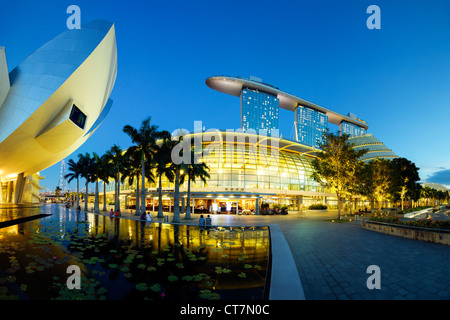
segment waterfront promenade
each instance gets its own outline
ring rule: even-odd
[[[450,300],[450,273],[448,269],[450,262],[450,247],[445,245],[430,243],[393,236],[362,229],[359,221],[335,223],[330,221],[337,216],[336,212],[305,212],[301,214],[296,213],[280,216],[212,215],[212,225],[245,226],[277,224],[282,231],[292,253],[305,295],[307,300],[418,300]],[[366,282],[371,274],[365,273],[370,265],[378,265],[381,272],[381,289],[368,290]],[[199,214],[192,214],[192,220],[185,220],[181,214],[181,224],[198,224]],[[124,212],[121,219],[140,219],[133,214]],[[156,217],[156,212],[152,212],[153,222],[164,222]],[[172,214],[163,213],[168,216],[168,222],[172,221]]]

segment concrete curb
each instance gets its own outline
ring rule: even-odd
[[[296,265],[289,246],[281,230],[277,224],[269,224],[271,244],[272,260],[269,300],[305,300],[305,296]]]

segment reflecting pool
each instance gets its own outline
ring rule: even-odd
[[[40,214],[51,213],[50,216],[0,229],[0,299],[61,299],[68,300],[77,299],[90,300],[147,299],[151,300],[172,299],[178,300],[227,299],[265,299],[267,295],[266,282],[268,270],[270,243],[268,227],[220,227],[202,228],[195,226],[146,222],[74,211],[58,205],[44,205],[39,210]],[[69,289],[67,283],[73,280],[72,273],[67,272],[70,265],[79,266],[81,289]]]

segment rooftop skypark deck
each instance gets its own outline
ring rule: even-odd
[[[299,106],[304,106],[324,113],[328,118],[328,122],[338,125],[340,125],[343,120],[368,130],[368,125],[361,120],[348,116],[343,115],[303,99],[282,91],[276,87],[257,81],[249,79],[244,79],[239,77],[219,76],[213,76],[206,79],[206,84],[213,89],[220,92],[240,97],[243,88],[249,88],[265,92],[276,96],[279,100],[279,107],[287,110],[294,111]]]

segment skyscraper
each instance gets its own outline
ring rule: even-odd
[[[320,111],[310,108],[299,105],[296,109],[295,112],[296,136],[296,140],[302,143],[313,147],[318,148],[322,140],[323,133],[327,129],[328,125],[328,118],[326,114]]]
[[[250,129],[258,130],[262,129],[267,130],[267,134],[270,134],[273,129],[278,129],[279,100],[276,96],[257,90],[258,89],[243,88],[241,92],[241,126],[244,131]]]
[[[342,121],[339,127],[340,127],[340,134],[348,134],[351,136],[357,136],[362,135],[367,133],[367,131],[363,128],[354,124],[350,123],[346,121]]]

